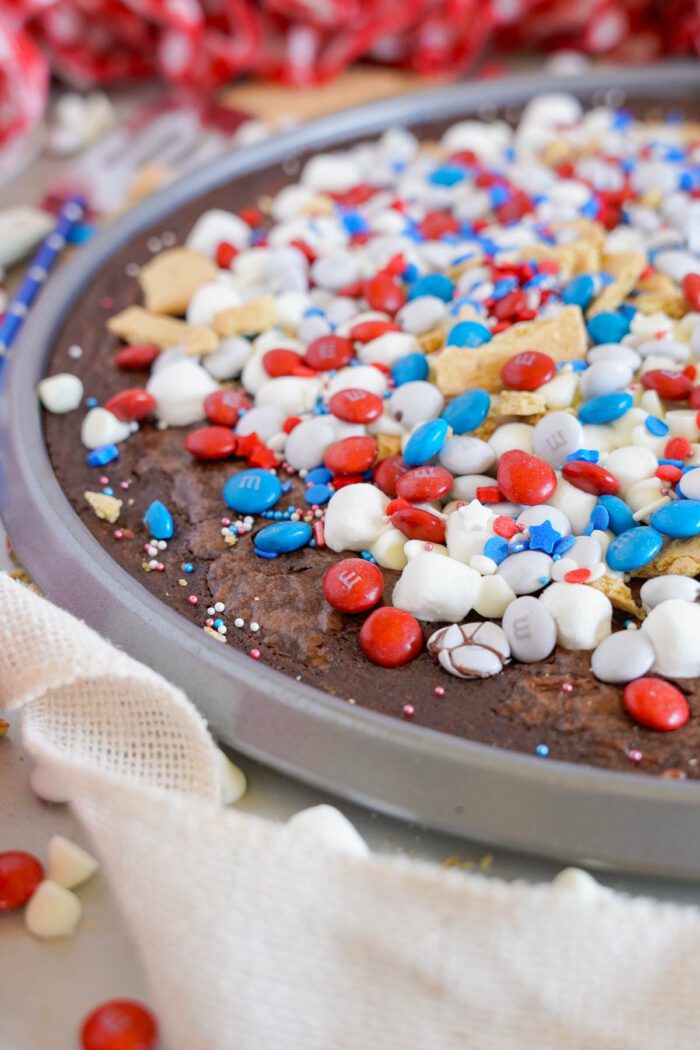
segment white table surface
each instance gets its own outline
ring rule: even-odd
[[[117,997],[132,996],[149,1002],[140,964],[102,872],[78,891],[85,910],[82,922],[74,937],[56,942],[39,942],[25,930],[21,912],[0,916],[0,1050],[77,1050],[80,1021],[98,1002]],[[274,820],[283,820],[300,809],[327,801],[337,805],[352,820],[373,849],[464,866],[464,870],[486,870],[496,877],[540,881],[549,880],[563,865],[498,850],[491,851],[478,844],[438,834],[346,804],[245,759],[233,756],[248,775],[249,789],[240,808]],[[90,849],[84,833],[66,807],[39,802],[27,784],[32,761],[22,747],[19,720],[14,717],[9,734],[0,741],[0,850],[25,849],[45,860],[48,838],[57,832]],[[600,880],[621,890],[700,904],[700,888],[695,884],[607,875]],[[42,161],[0,191],[0,208],[12,203],[36,202],[48,179],[61,168]],[[0,524],[0,568],[9,568],[4,537]]]

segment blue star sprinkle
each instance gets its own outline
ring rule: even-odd
[[[530,549],[543,551],[548,554],[552,553],[557,543],[561,538],[561,533],[554,529],[550,521],[546,519],[539,525],[531,525],[529,529],[530,535]]]

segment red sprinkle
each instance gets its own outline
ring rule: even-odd
[[[615,495],[619,490],[619,482],[612,473],[595,463],[584,460],[575,460],[564,464],[562,471],[563,476],[573,485],[583,491],[595,495]]]
[[[397,494],[400,498],[413,502],[431,502],[439,499],[446,495],[452,489],[453,477],[445,468],[438,466],[420,466],[406,472],[398,479],[396,487]]]
[[[328,404],[331,413],[337,418],[349,423],[366,424],[376,420],[383,413],[383,399],[375,394],[359,388],[346,388],[333,395]]]
[[[497,474],[498,485],[507,500],[524,505],[538,505],[546,502],[556,489],[557,481],[554,470],[547,462],[537,457],[518,450],[509,450],[502,455],[499,462]]]
[[[316,520],[313,525],[314,540],[315,540],[317,548],[322,549],[326,547],[325,538],[325,529],[323,520]]]
[[[382,598],[384,587],[383,575],[377,565],[359,558],[347,558],[333,565],[326,573],[323,584],[323,593],[329,604],[337,610],[346,613],[358,613],[367,611],[378,603]]]
[[[683,293],[691,307],[695,310],[700,310],[700,274],[694,273],[690,273],[683,278],[681,285]]]
[[[346,475],[360,474],[372,467],[377,454],[377,443],[372,437],[358,436],[343,439],[331,445],[326,452],[324,459],[325,466],[335,474]]]
[[[552,378],[555,374],[556,368],[554,360],[548,355],[535,350],[515,354],[504,365],[501,371],[501,377],[504,384],[512,389],[527,391],[532,391],[537,389]]]
[[[292,432],[292,430],[302,422],[301,417],[295,416],[291,416],[286,418],[282,426],[284,433],[288,434]]]
[[[504,538],[509,539],[516,535],[520,531],[520,528],[513,519],[503,516],[497,516],[493,522],[493,530],[495,534]]]
[[[262,364],[265,370],[270,377],[274,378],[292,375],[301,363],[301,356],[292,350],[280,348],[267,351],[263,356],[262,360]]]
[[[564,576],[564,581],[568,583],[583,583],[587,582],[591,575],[590,569],[586,568],[580,568],[567,572]]]
[[[208,395],[204,402],[204,410],[207,420],[213,424],[231,427],[235,426],[241,413],[251,408],[251,402],[242,391],[229,388],[224,388]]]
[[[504,501],[504,496],[499,486],[495,485],[493,486],[481,486],[476,489],[476,498],[482,503],[498,503]]]
[[[224,459],[234,454],[237,446],[236,438],[231,429],[224,426],[215,425],[196,429],[187,434],[185,441],[185,450],[197,459],[205,461]]]
[[[372,309],[380,310],[394,316],[406,301],[406,292],[391,274],[379,273],[365,283],[363,289],[364,295]]]
[[[43,867],[36,857],[29,853],[21,851],[7,851],[0,853],[0,912],[17,908],[22,906],[30,899],[37,887],[44,877]]]
[[[401,330],[399,325],[392,321],[376,319],[358,323],[351,328],[350,333],[350,338],[355,341],[363,343],[369,342],[388,332]]]
[[[362,626],[359,635],[360,646],[367,657],[373,662],[384,667],[398,667],[415,658],[423,647],[423,635],[420,625],[416,619],[406,611],[391,607],[383,607],[372,612]]]
[[[149,369],[161,352],[161,348],[153,344],[125,346],[116,352],[114,359],[115,366],[122,371],[145,371]]]
[[[443,544],[446,536],[446,524],[444,520],[428,511],[414,507],[400,510],[391,515],[390,519],[392,526],[410,539],[415,539],[433,543]]]
[[[348,364],[354,356],[354,348],[349,340],[334,334],[326,334],[312,341],[309,345],[303,359],[304,363],[318,371],[328,371],[338,369]]]
[[[223,241],[218,244],[216,251],[216,262],[218,267],[222,269],[229,269],[232,263],[238,254],[238,249],[229,242]]]
[[[158,1027],[152,1013],[139,1003],[131,1000],[112,1000],[97,1007],[88,1015],[83,1024],[80,1035],[82,1050],[154,1050],[158,1037]]]
[[[662,399],[667,400],[680,401],[688,399],[693,390],[693,383],[682,372],[660,369],[655,369],[644,373],[641,377],[641,382],[645,389],[656,391]]]
[[[680,460],[684,459],[691,455],[692,449],[690,441],[686,438],[682,437],[674,437],[668,441],[665,447],[664,454],[665,458]]]
[[[670,464],[663,464],[658,467],[654,475],[664,481],[674,484],[678,482],[683,475],[683,471],[679,468]]]
[[[250,657],[258,661],[261,657],[261,651],[257,648],[252,648],[249,653]]]
[[[666,732],[675,730],[686,724],[690,716],[690,710],[686,699],[682,692],[670,683],[659,679],[649,677],[638,679],[628,684],[624,691],[624,705],[627,712],[635,722],[648,728]]]
[[[156,406],[156,399],[143,388],[129,388],[116,394],[106,402],[105,408],[122,421],[130,422],[144,420],[152,414]]]

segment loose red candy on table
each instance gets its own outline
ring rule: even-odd
[[[384,587],[383,575],[377,565],[359,558],[347,558],[333,565],[326,573],[323,585],[323,593],[329,604],[337,610],[346,613],[358,613],[367,611],[381,600]]]
[[[364,283],[364,295],[372,309],[379,310],[393,315],[406,303],[406,292],[394,277],[385,273],[380,273]]]
[[[373,480],[375,485],[390,498],[396,497],[398,479],[410,469],[400,455],[394,455],[383,458],[375,467],[373,473]]]
[[[362,626],[359,636],[360,645],[367,658],[380,666],[392,668],[400,666],[415,658],[423,648],[423,634],[419,623],[409,612],[392,607],[383,607],[372,612]]]
[[[337,418],[349,423],[366,424],[376,420],[382,413],[384,404],[382,398],[372,392],[356,388],[347,388],[338,392],[331,397],[328,404],[331,413]]]
[[[532,506],[541,504],[547,501],[556,489],[557,481],[555,472],[547,462],[537,457],[519,450],[513,450],[503,453],[498,464],[497,478],[498,486],[506,499],[515,503]]]
[[[274,378],[292,375],[300,364],[301,360],[301,356],[292,350],[281,348],[267,351],[263,356],[262,363],[265,370],[270,377]]]
[[[218,425],[214,425],[206,427],[202,427],[188,433],[185,439],[185,449],[198,460],[211,461],[227,458],[235,453],[237,448],[237,439],[230,428]]]
[[[662,399],[678,401],[687,400],[693,391],[693,385],[690,379],[680,372],[661,369],[655,369],[644,373],[641,377],[643,388],[655,391]]]
[[[683,293],[690,306],[695,310],[700,310],[700,274],[694,273],[690,273],[683,278],[681,285]]]
[[[120,420],[126,422],[141,421],[152,415],[156,407],[156,399],[143,388],[129,388],[114,395],[107,401],[104,407]]]
[[[619,483],[617,478],[609,471],[595,463],[584,460],[576,460],[565,463],[562,469],[562,473],[566,480],[579,489],[592,495],[615,495],[619,490]]]
[[[325,466],[335,474],[344,475],[351,475],[360,474],[372,467],[377,454],[377,443],[373,438],[369,437],[358,436],[345,438],[331,445],[326,452],[324,459]]]
[[[363,343],[369,342],[388,332],[397,331],[401,330],[399,325],[392,321],[376,319],[362,322],[355,325],[350,329],[350,338],[355,341]]]
[[[553,378],[557,369],[554,361],[549,355],[533,350],[516,354],[505,363],[501,370],[501,377],[504,384],[511,389],[526,391],[534,391]]]
[[[161,352],[161,348],[154,344],[125,346],[117,351],[114,357],[115,366],[122,371],[144,371],[149,370]]]
[[[686,699],[682,692],[670,683],[656,678],[646,677],[630,682],[624,690],[624,705],[627,712],[634,721],[648,728],[668,732],[679,728],[686,724],[690,716],[690,710]]]
[[[108,1001],[95,1008],[87,1017],[82,1026],[80,1035],[82,1050],[154,1050],[158,1039],[158,1029],[155,1019],[149,1010],[137,1002],[125,999]]]
[[[334,334],[326,334],[312,341],[308,346],[303,359],[305,364],[318,371],[328,371],[338,369],[348,364],[354,358],[354,349],[352,343],[347,339]]]
[[[408,471],[399,478],[396,485],[396,492],[399,497],[412,502],[431,502],[444,496],[451,490],[453,483],[453,477],[445,468],[437,466],[420,466]]]
[[[207,396],[204,402],[204,411],[207,419],[210,423],[225,426],[232,427],[236,425],[241,413],[250,409],[251,403],[248,397],[240,390],[226,388],[221,390],[215,391]]]
[[[7,851],[0,853],[0,912],[21,907],[30,899],[37,887],[44,877],[43,867],[36,857],[24,851]]]
[[[392,514],[390,519],[392,526],[410,539],[414,539],[432,543],[444,544],[446,534],[446,524],[443,519],[421,508],[412,507],[399,510]]]

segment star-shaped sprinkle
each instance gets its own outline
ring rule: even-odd
[[[552,553],[556,544],[561,538],[561,533],[554,529],[549,520],[545,519],[540,525],[532,525],[529,530],[530,534],[530,549],[543,551],[548,554]]]
[[[462,525],[465,530],[469,531],[477,529],[482,530],[488,529],[494,517],[493,513],[475,498],[470,504],[459,509],[459,513]]]

